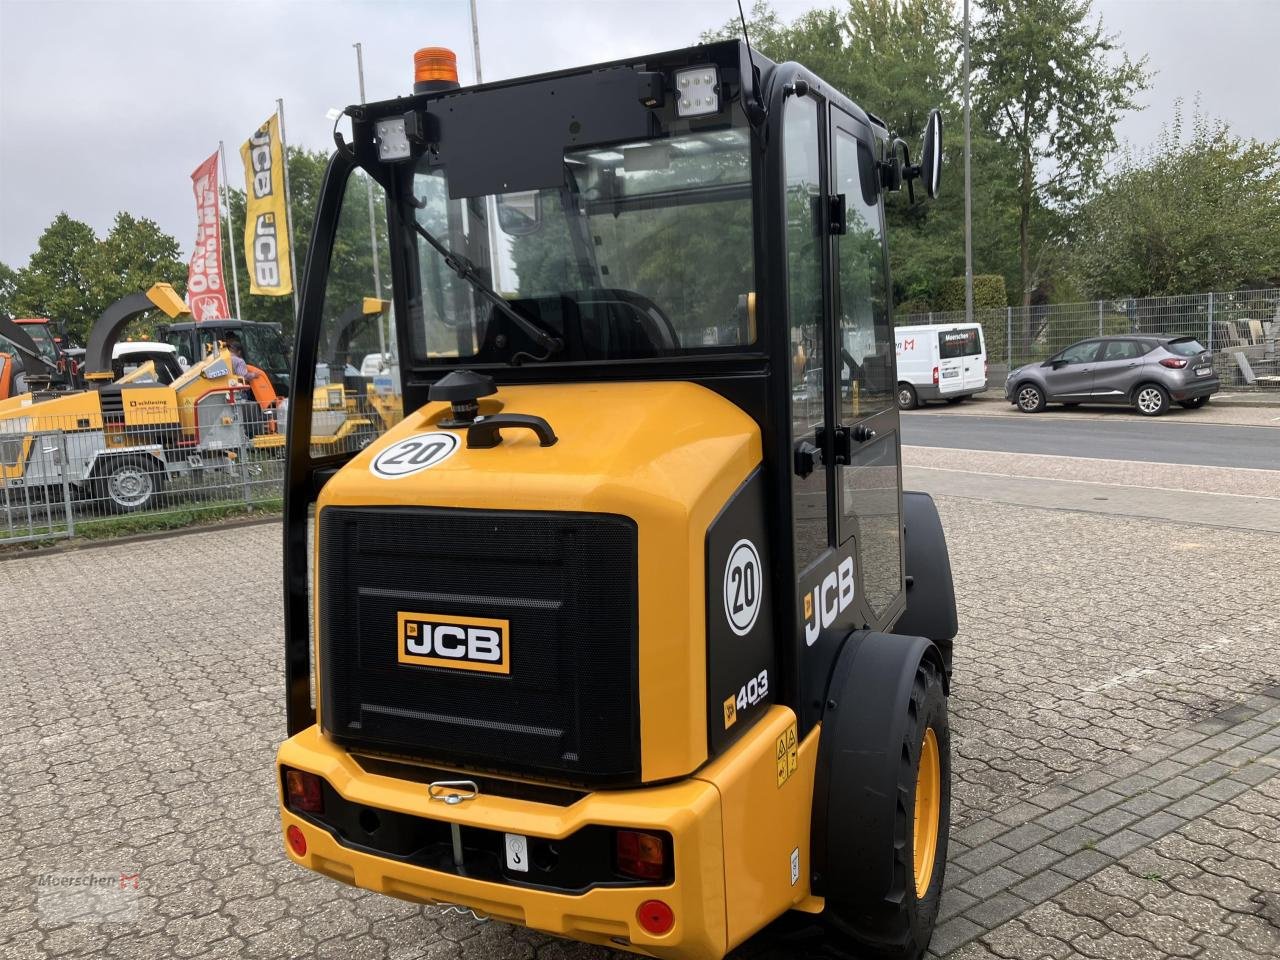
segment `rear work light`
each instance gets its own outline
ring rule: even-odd
[[[939,367],[935,366],[932,369],[932,381],[935,386],[939,384]]]
[[[661,836],[640,831],[620,830],[616,836],[616,856],[618,872],[637,879],[659,881],[663,879],[666,873],[666,840]]]
[[[1159,362],[1162,366],[1169,368],[1179,369],[1187,366],[1187,359],[1175,358],[1162,358]]]
[[[290,808],[298,811],[310,813],[322,813],[324,808],[320,777],[314,774],[292,769],[285,769],[286,801]]]

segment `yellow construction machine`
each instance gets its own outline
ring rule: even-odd
[[[951,778],[947,703],[956,609],[943,529],[929,496],[903,491],[884,202],[903,186],[935,194],[941,169],[941,122],[931,114],[918,164],[905,142],[801,63],[775,63],[729,41],[461,89],[448,50],[419,50],[414,96],[353,106],[320,190],[295,339],[285,499],[285,627],[288,736],[276,756],[281,843],[291,861],[335,880],[419,903],[453,904],[476,914],[654,958],[716,960],[752,938],[799,939],[788,955],[915,960],[925,955],[938,913],[946,862]],[[367,189],[385,202],[394,354],[402,380],[372,422],[383,433],[358,451],[324,444],[318,415],[355,244],[368,242]],[[329,401],[349,410],[351,390]]]
[[[70,485],[77,494],[103,500],[105,508],[125,513],[150,507],[170,479],[196,471],[228,468],[250,442],[252,430],[244,415],[251,389],[233,370],[231,354],[222,346],[170,383],[159,382],[153,361],[144,362],[122,377],[113,380],[112,349],[125,325],[141,314],[158,308],[171,318],[190,313],[186,305],[168,283],[157,283],[148,291],[123,298],[104,311],[91,332],[85,358],[86,390],[53,392],[26,392],[0,402],[0,487],[35,489]]]

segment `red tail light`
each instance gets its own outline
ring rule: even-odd
[[[639,879],[659,881],[663,879],[666,872],[666,844],[663,837],[639,831],[622,830],[617,833],[616,846],[617,867],[619,872]]]
[[[674,914],[672,908],[664,902],[659,900],[648,900],[641,904],[637,911],[637,919],[643,929],[652,935],[659,936],[669,932],[674,925]]]
[[[286,831],[286,838],[290,847],[297,856],[302,857],[306,855],[307,851],[307,845],[305,836],[299,828],[295,825],[290,825]]]
[[[932,370],[932,381],[934,385],[939,385],[939,367],[935,366]]]
[[[320,777],[314,774],[287,768],[285,775],[287,806],[295,810],[311,813],[322,813],[324,808]]]
[[[1158,362],[1164,367],[1177,369],[1187,367],[1187,359],[1169,357],[1162,359]]]

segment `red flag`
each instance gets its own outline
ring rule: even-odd
[[[190,261],[187,288],[187,298],[195,321],[226,318],[230,315],[222,273],[218,173],[218,153],[215,152],[193,172],[192,179],[197,211],[197,233],[195,247]]]

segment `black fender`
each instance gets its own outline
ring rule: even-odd
[[[944,533],[937,509],[930,495],[922,492],[904,491],[902,496],[905,539],[906,608],[892,628],[898,633],[924,637],[942,646],[945,654],[959,631],[953,579]],[[949,676],[951,665],[949,661],[946,665]]]
[[[845,908],[855,911],[890,896],[904,880],[894,869],[895,821],[900,755],[917,667],[928,657],[942,671],[942,656],[934,644],[923,637],[855,630],[843,644],[831,676],[823,715],[814,785],[811,840],[812,892],[825,898],[838,918]]]

